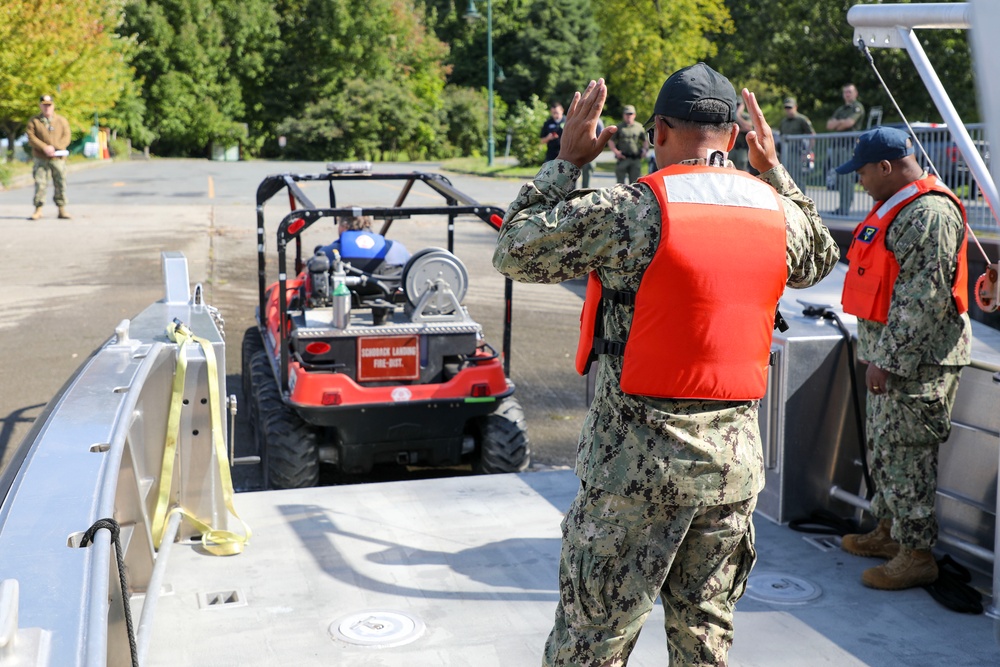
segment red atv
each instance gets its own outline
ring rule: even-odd
[[[255,451],[243,451],[236,464],[257,464],[253,470],[233,470],[239,489],[312,487],[319,482],[321,465],[342,482],[370,472],[376,464],[389,463],[410,466],[454,466],[469,462],[476,473],[523,472],[531,462],[522,408],[514,398],[509,368],[511,282],[507,280],[503,356],[483,340],[482,328],[461,304],[469,283],[465,265],[452,253],[454,224],[458,216],[474,216],[498,229],[502,210],[480,205],[458,191],[441,175],[424,173],[392,174],[371,173],[369,164],[328,165],[329,173],[312,175],[288,174],[269,176],[257,187],[259,303],[256,326],[246,330],[242,346],[243,387]],[[448,249],[426,248],[410,256],[402,265],[391,257],[392,242],[384,239],[394,220],[429,215],[448,217]],[[393,207],[337,208],[334,184],[352,180],[406,181]],[[303,257],[302,233],[324,217],[341,220],[364,216],[383,222],[379,232],[342,232],[338,241]],[[278,280],[266,286],[264,204],[286,189],[292,209],[279,223],[277,231]],[[404,199],[419,181],[444,198],[442,207],[403,207]],[[317,208],[297,184],[302,181],[328,181],[330,208]],[[294,272],[289,276],[286,255],[294,247]]]

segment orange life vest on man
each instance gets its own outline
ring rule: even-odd
[[[936,192],[947,196],[959,206],[964,223],[967,216],[959,199],[932,174],[908,185],[884,202],[877,202],[868,215],[856,228],[847,256],[849,267],[843,286],[842,303],[845,312],[866,320],[887,324],[893,288],[899,273],[899,264],[894,255],[885,245],[887,230],[901,209],[917,198],[929,192]],[[966,240],[967,232],[963,230],[952,289],[952,294],[960,314],[968,311],[968,273]]]
[[[635,294],[604,290],[595,272],[590,275],[581,321],[581,331],[576,360],[577,370],[583,375],[598,353],[624,354],[620,387],[625,393],[658,397],[721,400],[753,400],[764,396],[775,312],[787,278],[785,221],[778,194],[769,185],[741,171],[711,167],[674,165],[639,179],[655,193],[661,209],[661,240]],[[602,300],[636,305],[626,342],[610,341],[594,335]]]

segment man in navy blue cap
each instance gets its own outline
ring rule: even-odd
[[[856,555],[890,559],[885,564],[863,571],[862,582],[872,588],[896,590],[933,583],[939,572],[932,550],[937,538],[935,507],[938,447],[950,435],[950,418],[962,366],[970,363],[970,327],[968,310],[965,210],[953,193],[917,163],[909,134],[899,129],[880,127],[859,136],[852,159],[836,168],[839,174],[858,172],[861,184],[877,202],[866,218],[857,227],[847,256],[850,266],[844,284],[842,301],[845,312],[858,316],[858,358],[867,363],[867,445],[874,490],[870,511],[878,523],[873,532],[843,536],[842,549]]]
[[[634,182],[596,190],[573,190],[581,167],[594,159],[619,128],[612,125],[595,137],[595,128],[608,93],[603,80],[593,81],[570,104],[558,156],[525,185],[505,215],[493,261],[499,272],[522,282],[550,283],[589,276],[576,360],[581,373],[596,364],[596,393],[580,437],[576,470],[582,485],[562,524],[558,605],[542,663],[548,667],[624,665],[658,596],[664,607],[670,665],[725,665],[733,637],[733,614],[754,562],[752,514],[764,480],[757,403],[764,394],[776,304],[784,288],[814,285],[835,266],[840,253],[812,203],[795,184],[777,159],[773,137],[753,93],[741,91],[755,129],[747,134],[750,163],[761,172],[759,178],[737,169],[726,157],[736,142],[736,90],[724,76],[702,62],[675,72],[664,82],[647,125],[660,169]]]

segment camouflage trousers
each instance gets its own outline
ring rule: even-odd
[[[876,394],[869,393],[867,399],[867,441],[870,471],[875,488],[870,511],[878,519],[892,519],[892,538],[907,547],[928,550],[936,544],[938,529],[935,510],[939,445],[948,438],[951,425],[950,418],[958,386],[961,367],[921,365],[911,378],[890,375],[884,393]]]
[[[65,192],[66,178],[66,160],[62,158],[35,158],[33,164],[33,176],[35,184],[34,198],[33,202],[36,207],[44,206],[45,197],[50,174],[55,188],[54,201],[57,206],[64,206],[68,203]]]
[[[658,595],[663,603],[670,666],[726,666],[733,639],[733,608],[746,589],[746,582],[756,558],[752,517],[757,498],[720,506],[677,506],[651,503],[611,494],[592,487],[581,489],[564,519],[559,577],[560,599],[553,628],[545,645],[544,667],[624,667]]]

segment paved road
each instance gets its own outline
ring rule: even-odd
[[[69,174],[72,221],[55,220],[55,206],[47,204],[44,218],[36,223],[24,219],[32,211],[30,186],[0,193],[0,224],[3,228],[0,274],[0,377],[0,466],[4,464],[46,404],[89,354],[113,333],[115,325],[162,297],[160,251],[179,250],[188,258],[191,281],[203,283],[208,301],[222,310],[228,335],[227,363],[229,391],[238,393],[241,333],[252,324],[256,302],[255,191],[264,175],[283,172],[318,173],[323,163],[215,162],[204,160],[157,160],[114,163]],[[537,463],[571,466],[584,409],[583,381],[571,369],[581,299],[579,285],[555,286],[515,285],[512,374],[527,415]],[[466,304],[497,348],[501,345],[503,280],[489,265],[496,234],[484,224],[458,224],[456,252],[467,264],[472,279]],[[481,202],[505,207],[520,187],[520,182],[449,174],[454,186]],[[441,221],[398,221],[391,234],[413,251],[425,246],[445,246],[445,224]],[[337,194],[338,204],[391,205],[399,186],[383,182],[349,184]],[[441,200],[425,186],[417,185],[406,203],[431,205]],[[434,164],[376,165],[379,171],[439,170]],[[271,201],[268,219],[272,225],[288,210],[283,196]],[[309,243],[335,239],[332,223],[321,223]],[[306,191],[318,203],[326,201],[325,187],[307,184]],[[596,175],[597,183],[613,183],[613,175]]]

